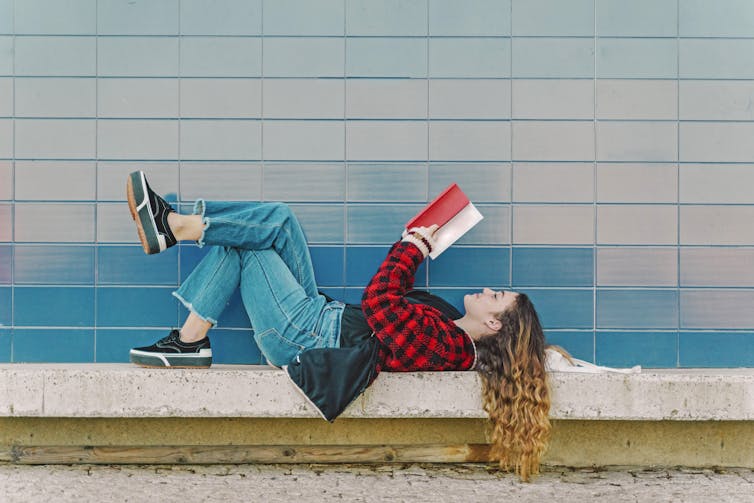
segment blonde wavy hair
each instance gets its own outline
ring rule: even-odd
[[[550,396],[545,367],[545,341],[543,331],[533,304],[525,294],[519,294],[514,305],[498,316],[503,326],[497,334],[476,341],[478,355],[477,369],[481,373],[484,408],[490,419],[491,458],[498,461],[501,468],[508,471],[513,470],[524,482],[539,473],[540,460],[547,448],[551,431],[551,424],[549,418]]]

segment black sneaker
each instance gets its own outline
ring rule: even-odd
[[[187,343],[180,341],[180,331],[173,329],[168,336],[147,347],[134,348],[130,350],[130,361],[137,365],[147,367],[201,368],[209,368],[212,362],[212,352],[208,336],[198,342]]]
[[[164,199],[151,190],[142,171],[135,171],[130,174],[127,181],[127,200],[132,217],[136,223],[138,234],[145,253],[150,254],[159,253],[176,244],[176,240],[168,224],[167,215],[175,210]]]

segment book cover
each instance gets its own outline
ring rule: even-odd
[[[440,226],[435,235],[435,245],[429,256],[434,259],[483,219],[483,217],[455,182],[449,186],[425,207],[406,224],[406,229],[417,227],[428,227],[435,224]]]

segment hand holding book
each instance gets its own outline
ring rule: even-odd
[[[435,224],[429,227],[413,227],[404,231],[402,235],[402,241],[410,242],[417,246],[423,254],[425,258],[436,248],[436,242],[434,238],[435,233],[439,229],[439,225]]]

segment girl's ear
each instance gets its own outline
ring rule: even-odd
[[[488,328],[494,332],[498,332],[502,327],[502,322],[498,319],[494,317],[490,317],[485,323],[485,324]]]

